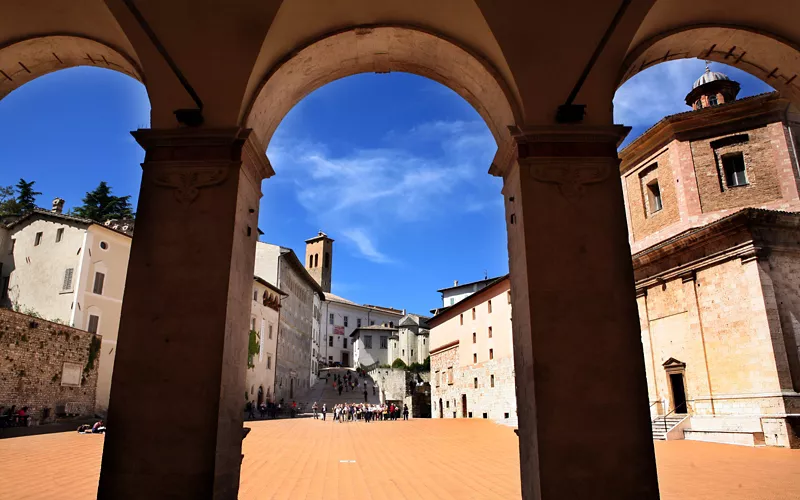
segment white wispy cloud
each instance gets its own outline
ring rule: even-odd
[[[276,135],[267,152],[278,178],[289,179],[298,201],[306,211],[309,219],[328,232],[344,235],[346,245],[356,254],[375,263],[397,263],[382,247],[405,230],[418,230],[419,226],[446,221],[452,215],[502,209],[499,181],[486,174],[496,148],[493,138],[483,122],[456,121],[448,122],[423,123],[409,130],[390,132],[376,148],[358,149],[337,155],[325,144],[294,140],[286,135]]]

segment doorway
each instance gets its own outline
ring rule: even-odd
[[[341,356],[341,363],[343,367],[348,367],[349,365],[349,353],[345,352],[343,352]]]
[[[463,393],[461,398],[462,402],[462,418],[467,418],[468,414],[467,403],[467,396]]]
[[[683,414],[687,413],[687,405],[684,382],[684,378],[682,373],[671,373],[669,377],[672,390],[673,402],[673,408],[675,413]]]
[[[439,407],[439,418],[442,419],[443,417],[443,402],[441,398],[440,398],[438,403]]]

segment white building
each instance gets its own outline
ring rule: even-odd
[[[391,363],[390,359],[389,344],[391,338],[397,338],[398,327],[385,324],[365,326],[356,329],[350,335],[354,353],[353,358],[355,366],[368,367],[387,365]]]
[[[254,281],[251,313],[250,330],[255,332],[258,348],[258,354],[248,355],[248,368],[246,376],[246,385],[249,395],[248,400],[260,405],[262,402],[273,401],[275,380],[278,332],[279,328],[281,303],[283,297],[289,295],[256,275]]]
[[[496,280],[498,278],[485,279],[477,281],[461,284],[456,279],[453,286],[437,290],[437,292],[442,293],[442,307],[445,308],[453,305],[480,290]]]
[[[47,320],[59,322],[102,335],[97,391],[96,411],[103,413],[107,410],[120,316],[133,228],[132,222],[110,222],[104,226],[91,220],[62,214],[63,200],[56,199],[52,211],[37,209],[8,224],[0,237],[0,299],[3,305],[28,314],[38,315]]]
[[[398,331],[390,338],[389,351],[389,364],[393,363],[396,359],[400,359],[407,365],[414,363],[423,363],[428,356],[430,351],[429,340],[430,331],[426,322],[429,318],[414,314],[408,314],[400,320]]]
[[[354,351],[350,336],[357,329],[362,327],[386,324],[393,327],[398,324],[405,311],[370,305],[360,305],[331,293],[325,293],[325,300],[322,306],[322,315],[323,321],[322,330],[325,353],[329,366],[339,362],[343,366],[354,366]]]
[[[275,384],[274,390],[276,399],[293,399],[313,384],[308,375],[313,370],[312,357],[312,346],[315,327],[314,294],[323,299],[323,292],[319,285],[309,274],[291,249],[258,241],[256,248],[255,274],[270,283],[275,283],[278,288],[287,294],[282,301],[277,344]]]

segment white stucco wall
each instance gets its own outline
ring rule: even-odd
[[[333,301],[324,301],[321,327],[324,345],[326,346],[326,355],[331,362],[341,362],[343,353],[347,353],[348,366],[354,366],[355,355],[350,335],[354,330],[360,326],[378,325],[391,322],[396,326],[403,314],[395,314],[356,304],[349,304]],[[344,335],[334,335],[336,325],[344,327]],[[333,324],[330,320],[330,314],[334,314]],[[333,345],[329,345],[331,336],[333,340]],[[347,326],[343,325],[347,316]],[[347,342],[345,347],[345,339]]]
[[[278,261],[280,257],[280,246],[270,244],[258,241],[256,245],[256,253],[254,270],[254,274],[272,284],[278,284]]]
[[[250,326],[254,324],[259,336],[259,354],[253,357],[254,368],[247,368],[246,381],[246,389],[248,393],[248,400],[258,403],[258,396],[259,388],[262,388],[264,401],[274,401],[274,391],[276,367],[276,359],[279,321],[279,312],[270,306],[263,304],[262,296],[265,292],[276,296],[274,292],[258,282],[253,282],[253,289],[257,300],[252,300]]]

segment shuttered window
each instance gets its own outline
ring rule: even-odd
[[[98,295],[102,295],[103,291],[104,283],[104,279],[105,277],[104,273],[96,272],[94,284],[93,289],[93,293]]]
[[[74,268],[67,268],[65,271],[63,280],[62,291],[68,291],[72,290],[73,277],[74,273]]]
[[[91,333],[96,334],[98,330],[99,318],[98,316],[94,315],[90,315],[89,318],[88,324],[87,331]]]

